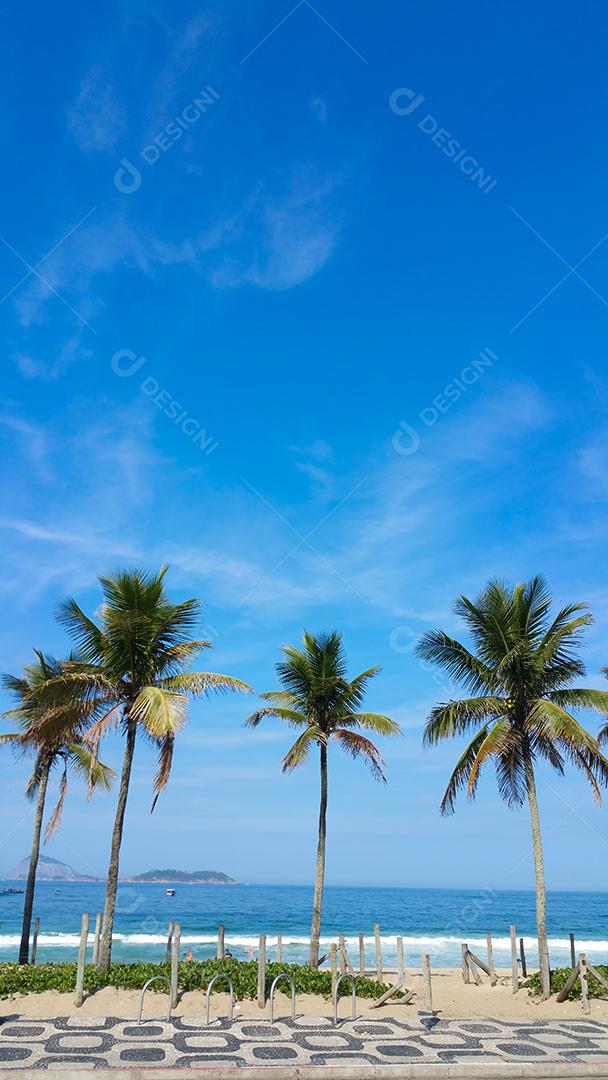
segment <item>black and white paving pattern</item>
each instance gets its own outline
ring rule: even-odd
[[[230,1025],[227,1020],[215,1021],[206,1029],[201,1018],[178,1017],[171,1021],[149,1020],[141,1024],[116,1018],[65,1017],[46,1021],[8,1015],[0,1018],[0,1069],[107,1068],[234,1066],[375,1065],[493,1062],[532,1063],[608,1063],[608,1024],[589,1019],[520,1021],[439,1019],[426,1013],[406,1022],[390,1018],[339,1021],[338,1028],[326,1017],[266,1020],[240,1018]]]

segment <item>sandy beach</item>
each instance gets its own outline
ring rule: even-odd
[[[523,989],[514,995],[512,991],[510,973],[500,971],[498,984],[491,988],[486,978],[481,986],[464,985],[459,969],[437,969],[432,976],[433,1008],[439,1016],[447,1018],[498,1018],[511,1020],[556,1019],[581,1019],[583,1015],[580,1001],[557,1002],[554,995],[548,1002],[541,1002],[529,996],[528,991]],[[73,993],[44,992],[39,994],[19,995],[0,1001],[0,1016],[19,1016],[50,1019],[61,1016],[136,1018],[139,1005],[140,991],[105,987],[86,998],[80,1010],[74,1007]],[[408,1006],[393,998],[377,1009],[370,999],[358,998],[358,1016],[379,1018],[384,1015],[403,1019],[416,1016],[424,1007],[421,973],[407,976],[407,987],[416,991],[416,996]],[[308,1016],[331,1016],[331,1002],[315,995],[297,995],[296,1014]],[[190,991],[183,994],[173,1016],[200,1016],[204,1015],[205,997],[204,991]],[[166,1016],[166,995],[151,992],[146,995],[144,1018]],[[261,1013],[256,1001],[247,999],[235,1003],[235,1017],[260,1017]],[[227,993],[213,993],[211,1016],[227,1015],[229,1002]],[[590,1004],[592,1018],[608,1021],[608,1000],[591,999]],[[275,999],[275,1017],[289,1016],[290,1002],[286,996],[277,992]],[[340,1016],[349,1015],[350,1001],[345,998],[340,1001]]]

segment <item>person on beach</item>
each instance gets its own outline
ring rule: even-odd
[[[193,960],[193,956],[191,947],[189,947],[186,954],[186,961],[188,962],[192,962]]]

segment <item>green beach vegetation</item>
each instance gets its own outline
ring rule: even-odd
[[[214,975],[221,973],[229,975],[233,985],[235,999],[256,998],[258,989],[258,961],[219,960],[210,960],[179,963],[178,980],[180,993],[206,988]],[[0,965],[0,1000],[19,993],[40,993],[46,990],[73,992],[77,966],[74,962],[33,966],[29,965],[7,964]],[[85,970],[84,991],[92,992],[106,986],[122,989],[142,989],[146,982],[155,976],[170,978],[170,963],[144,963],[112,964],[103,972],[90,964]],[[300,965],[269,963],[266,967],[266,992],[268,996],[273,978],[284,972],[291,976],[297,993],[313,994],[331,998],[331,973]],[[388,985],[363,976],[355,976],[356,995],[371,999],[378,999],[389,989]],[[167,993],[163,984],[152,984],[150,991]],[[398,991],[396,997],[402,996]]]
[[[511,808],[529,802],[536,889],[537,929],[542,997],[550,996],[550,971],[547,932],[545,874],[535,771],[539,762],[547,763],[561,775],[567,762],[584,772],[597,800],[601,802],[600,786],[608,786],[608,762],[598,740],[582,727],[570,710],[589,709],[608,714],[608,692],[573,686],[572,682],[586,674],[578,653],[582,634],[592,621],[586,604],[570,604],[551,616],[552,598],[542,576],[510,589],[501,581],[491,581],[474,603],[462,595],[455,604],[455,611],[465,622],[473,641],[475,653],[439,629],[425,633],[416,648],[420,658],[438,665],[454,682],[459,684],[473,696],[438,704],[431,711],[424,730],[424,743],[429,747],[444,740],[475,733],[457,761],[441,803],[441,813],[452,813],[458,792],[464,789],[474,799],[482,767],[494,763],[500,795]]]
[[[286,773],[306,761],[313,747],[319,751],[320,779],[320,802],[309,964],[313,968],[318,967],[326,851],[326,826],[328,791],[328,748],[332,740],[353,757],[363,759],[376,779],[384,781],[384,762],[379,750],[362,732],[369,731],[385,736],[401,735],[399,725],[387,716],[360,711],[368,683],[381,670],[377,665],[348,680],[346,660],[341,635],[333,633],[315,635],[304,633],[302,650],[289,645],[283,648],[284,659],[276,665],[276,670],[282,689],[260,695],[269,704],[250,715],[246,723],[254,728],[267,716],[277,717],[301,732],[283,760],[282,769]]]

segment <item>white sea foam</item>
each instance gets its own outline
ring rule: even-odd
[[[462,936],[446,935],[403,935],[404,948],[406,952],[425,950],[438,957],[459,954],[461,941],[467,940],[470,948],[482,954],[486,947],[486,938],[467,935],[464,930]],[[151,946],[165,944],[167,939],[166,933],[114,933],[113,940],[125,947]],[[79,933],[40,933],[38,940],[38,947],[72,949],[78,949],[80,938]],[[258,949],[259,937],[253,934],[234,934],[226,933],[225,944],[238,949]],[[576,949],[591,954],[608,953],[608,939],[580,939],[576,938]],[[180,937],[183,945],[216,946],[217,934],[198,934],[185,931]],[[283,934],[283,948],[306,948],[309,943],[309,936]],[[493,936],[494,953],[510,953],[510,938],[506,936]],[[16,948],[20,941],[20,934],[0,934],[0,949]],[[550,950],[570,952],[570,940],[564,937],[549,938]],[[396,950],[397,935],[381,935],[382,947],[389,955]],[[523,939],[525,949],[533,953],[536,948],[536,938],[526,935]],[[337,935],[321,937],[320,945],[324,950],[337,940]],[[344,937],[348,948],[358,948],[359,936],[354,935]],[[267,934],[267,946],[271,949],[277,946],[276,935]],[[375,938],[366,935],[364,939],[366,949],[373,949]]]

